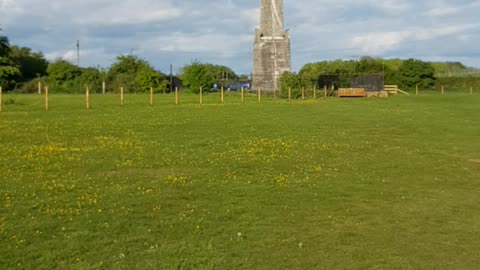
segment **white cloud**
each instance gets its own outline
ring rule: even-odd
[[[238,36],[219,33],[189,34],[175,33],[174,34],[150,39],[142,44],[141,48],[144,50],[150,50],[168,52],[206,53],[213,53],[226,56],[230,55],[234,55],[237,50],[242,47],[253,44],[253,38],[249,35],[242,35]]]
[[[451,15],[459,12],[460,10],[459,8],[451,6],[440,6],[442,7],[437,7],[427,11],[425,14],[425,15],[434,17],[438,17],[442,16]]]
[[[77,51],[75,50],[68,50],[66,51],[56,51],[45,54],[45,58],[49,60],[50,61],[54,61],[58,59],[61,59],[66,60],[72,62],[76,62],[77,60]],[[80,56],[81,58],[90,56],[95,54],[97,52],[90,50],[80,50]]]
[[[143,24],[171,20],[175,19],[183,15],[183,11],[179,8],[171,7],[142,7],[137,5],[133,6],[119,3],[118,5],[105,7],[95,12],[82,17],[77,18],[75,21],[81,24],[91,25],[100,24],[108,25],[125,24]]]
[[[464,25],[460,26],[450,26],[433,29],[429,28],[417,29],[413,29],[395,32],[371,32],[364,35],[352,37],[352,47],[361,49],[365,54],[378,55],[387,51],[398,48],[403,43],[410,43],[418,41],[426,41],[445,36],[458,34],[458,38],[463,37],[460,34],[469,29],[477,27],[479,25]]]

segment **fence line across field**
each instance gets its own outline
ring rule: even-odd
[[[303,101],[310,97],[314,100],[317,100],[317,86],[315,85],[311,88],[312,91],[303,86],[300,88],[296,88],[296,95],[294,98],[292,87],[288,87],[287,97],[285,97],[285,92],[283,96],[288,102],[292,102],[293,99],[297,99]],[[261,88],[257,88],[256,91],[248,91],[250,98],[256,97],[257,103],[261,103],[263,101],[262,97],[265,96],[267,100],[277,100],[277,92],[280,92],[280,101],[282,98],[282,93],[276,89],[272,91],[265,91]],[[337,90],[333,84],[329,92],[329,88],[324,84],[320,97],[327,98],[325,97],[333,96]],[[49,85],[42,86],[40,82],[38,86],[44,89],[44,95],[45,111],[49,111]],[[90,103],[91,93],[89,85],[85,85],[85,107],[88,111],[91,108]],[[423,93],[438,93],[443,96],[448,93],[455,93],[454,91],[449,92],[446,86],[441,85],[439,93],[437,88]],[[224,87],[222,87],[219,94],[220,95],[219,100],[215,103],[225,104],[227,97],[232,97],[232,95],[226,95]],[[181,91],[177,86],[174,91],[174,105],[180,105],[181,97]],[[205,104],[205,91],[201,86],[198,95],[198,104],[203,105]],[[120,88],[120,106],[124,108],[125,102],[125,89],[122,85]],[[246,100],[246,90],[242,87],[240,90],[240,95],[239,100],[241,104],[244,104]],[[155,95],[153,87],[151,87],[149,93],[149,105],[154,107],[154,99]],[[0,112],[6,108],[3,107],[4,97],[1,85],[0,87]],[[458,92],[459,93],[474,95],[474,86],[468,86],[466,91]],[[416,96],[419,96],[422,92],[419,85],[415,85],[415,91]],[[39,89],[41,95],[43,89]]]

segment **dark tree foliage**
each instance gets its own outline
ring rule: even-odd
[[[1,36],[0,34],[0,57],[6,56],[8,54],[10,50],[9,41],[7,37],[5,36]],[[2,30],[0,27],[0,31]]]
[[[11,46],[9,54],[9,58],[18,66],[21,74],[19,81],[24,82],[46,75],[47,73],[48,62],[44,57],[42,53],[36,52],[32,52],[30,48],[14,46]]]
[[[408,59],[400,66],[398,74],[399,77],[400,87],[407,89],[412,89],[416,87],[416,85],[423,89],[428,89],[433,87],[435,83],[435,70],[431,64],[420,60],[412,59]]]
[[[20,76],[20,72],[18,68],[12,60],[8,56],[10,51],[10,47],[8,39],[6,36],[0,36],[0,86],[5,90],[10,90],[16,87],[16,79]]]

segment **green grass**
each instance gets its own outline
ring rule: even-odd
[[[264,98],[260,104],[251,95],[243,105],[235,94],[226,96],[226,105],[218,104],[218,95],[207,96],[203,108],[196,104],[197,96],[181,94],[181,106],[175,106],[171,95],[158,95],[153,107],[148,106],[148,95],[127,95],[125,105],[121,109],[117,95],[91,95],[91,111],[85,111],[83,96],[54,95],[50,97],[50,111],[44,112],[42,96],[4,95],[4,105],[0,118],[0,269],[478,269],[480,262],[480,95],[455,94],[393,97],[388,99],[342,99],[332,98],[301,102],[274,101]]]

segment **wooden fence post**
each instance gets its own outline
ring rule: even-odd
[[[41,95],[42,91],[42,84],[40,80],[38,83],[38,94]]]
[[[418,97],[419,93],[419,87],[417,83],[416,88],[416,94]]]
[[[305,100],[305,89],[303,86],[301,90],[302,92],[302,100]]]
[[[222,85],[221,90],[221,104],[224,104],[224,88]]]
[[[444,86],[442,84],[441,93],[443,96],[444,94]]]
[[[241,87],[241,102],[243,105],[244,101],[244,87]]]
[[[102,81],[102,94],[105,94],[106,92],[106,85],[105,81]]]
[[[199,104],[202,105],[203,105],[203,88],[201,85],[200,89]]]
[[[45,110],[47,111],[49,110],[49,106],[48,93],[48,86],[45,86]]]
[[[288,90],[288,101],[291,102],[291,87],[289,87]]]
[[[324,85],[324,97],[327,97],[327,87],[328,86]]]
[[[316,86],[316,85],[314,85],[313,90],[313,98],[316,99],[317,94],[316,91],[317,93]]]
[[[2,98],[3,90],[1,84],[0,86],[0,113],[2,110],[2,101],[3,103]]]
[[[471,85],[470,90],[470,95],[473,95],[473,87]]]
[[[86,89],[86,108],[88,111],[90,107],[89,96],[89,87],[87,84]]]
[[[153,91],[153,87],[151,87],[150,90],[150,106],[153,106],[154,104],[154,98]]]
[[[261,102],[261,89],[259,86],[257,95],[258,97],[258,102]]]
[[[120,104],[123,108],[124,104],[124,89],[123,85],[120,89]]]
[[[179,103],[179,94],[178,87],[176,87],[175,90],[175,104],[178,105]]]

